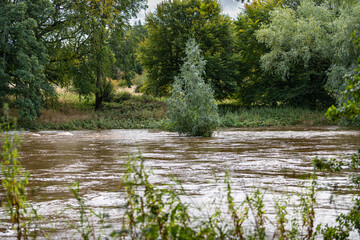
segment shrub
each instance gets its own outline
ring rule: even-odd
[[[213,131],[218,127],[219,123],[218,109],[215,101],[213,92],[209,85],[205,83],[202,77],[205,69],[205,62],[201,56],[201,50],[192,37],[186,42],[186,57],[179,76],[175,77],[175,81],[173,85],[173,91],[171,96],[167,101],[169,110],[168,114],[171,124],[171,129],[178,132],[180,134],[185,134],[191,136],[211,136]]]

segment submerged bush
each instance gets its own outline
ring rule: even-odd
[[[205,60],[200,56],[201,51],[194,39],[190,38],[186,44],[186,57],[179,76],[175,77],[175,81],[173,85],[173,91],[171,96],[167,101],[169,110],[168,114],[171,124],[171,129],[181,134],[192,136],[211,136],[214,130],[218,127],[219,123],[218,109],[215,101],[213,92],[210,86],[204,82],[202,75],[204,74],[205,66]]]

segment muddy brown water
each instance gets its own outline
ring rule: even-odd
[[[155,183],[171,183],[170,175],[180,180],[189,195],[183,199],[206,210],[210,201],[221,202],[221,197],[224,193],[222,180],[226,171],[230,174],[236,202],[241,201],[257,187],[264,193],[264,201],[269,214],[272,214],[273,199],[283,194],[294,195],[303,191],[305,185],[309,183],[307,179],[312,172],[312,158],[318,156],[328,158],[352,154],[360,145],[360,131],[333,127],[311,128],[284,128],[224,129],[211,138],[189,137],[180,137],[176,134],[162,131],[144,130],[65,131],[22,132],[23,140],[20,152],[22,165],[30,174],[29,198],[41,214],[48,218],[54,217],[66,208],[77,205],[68,187],[76,181],[80,182],[81,192],[88,205],[96,211],[102,210],[109,213],[112,222],[118,222],[122,214],[117,207],[124,204],[123,194],[117,187],[124,172],[124,165],[129,154],[136,154],[140,151],[146,160],[145,165],[153,170],[154,175],[149,179]],[[321,188],[317,194],[318,199],[316,223],[332,223],[335,216],[350,209],[353,192],[349,188],[348,172],[334,175],[320,175],[317,185]],[[77,214],[72,209],[58,217],[53,226],[62,229],[63,233],[54,233],[54,238],[69,237],[66,222],[77,219]],[[11,235],[6,224],[1,227],[1,238]],[[215,173],[221,181],[217,184],[214,179]],[[3,209],[0,217],[4,218]]]

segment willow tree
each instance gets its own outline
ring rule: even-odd
[[[335,8],[336,4],[330,7],[325,0],[322,5],[310,0],[302,0],[296,10],[286,7],[274,9],[270,14],[270,22],[257,31],[256,35],[258,40],[266,45],[270,50],[261,57],[261,64],[266,73],[275,73],[278,77],[273,84],[279,87],[277,92],[281,98],[280,101],[287,102],[296,105],[306,105],[311,107],[320,106],[328,106],[345,90],[348,76],[354,76],[358,57],[360,52],[350,38],[354,30],[359,31],[360,11],[359,0],[345,1],[341,7]]]
[[[358,65],[355,70],[356,74],[353,77],[347,76],[348,79],[346,89],[342,94],[343,102],[341,106],[335,107],[334,105],[329,108],[326,114],[328,118],[334,121],[342,119],[345,119],[351,122],[355,125],[360,126],[360,56],[358,59]],[[357,33],[355,30],[352,35],[353,42],[357,48],[360,48],[360,37],[356,37]]]
[[[355,75],[358,63],[357,61],[360,54],[360,50],[350,36],[355,32],[354,37],[360,36],[360,28],[359,24],[360,20],[360,0],[354,0],[340,8],[338,16],[335,19],[332,24],[332,32],[329,37],[329,43],[331,47],[331,51],[330,51],[332,63],[328,72],[328,79],[327,84],[332,91],[341,97],[342,96],[341,92],[345,90],[347,86],[347,80]]]
[[[329,37],[332,32],[331,25],[334,19],[334,15],[326,6],[322,5],[318,6],[313,2],[309,0],[304,0],[296,10],[289,8],[276,8],[270,14],[270,23],[262,27],[256,34],[259,41],[266,44],[270,51],[261,56],[261,64],[265,72],[275,74],[277,77],[271,85],[276,86],[278,101],[292,105],[298,106],[317,107],[328,107],[334,100],[326,88],[327,78],[327,71],[331,64],[331,58],[330,54],[332,50],[329,41]]]

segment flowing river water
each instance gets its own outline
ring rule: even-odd
[[[117,207],[124,204],[124,193],[117,189],[125,170],[125,163],[129,154],[137,155],[140,150],[145,159],[145,165],[153,170],[153,176],[149,179],[154,183],[170,183],[171,175],[180,180],[188,195],[184,200],[201,207],[205,212],[210,201],[221,201],[220,196],[224,194],[222,182],[225,172],[229,172],[236,201],[240,202],[257,187],[264,195],[265,207],[271,216],[274,198],[287,194],[294,196],[304,190],[304,186],[310,182],[306,179],[313,173],[312,160],[316,156],[330,158],[354,153],[360,145],[360,131],[333,127],[310,128],[294,127],[291,128],[273,128],[227,129],[221,131],[211,138],[191,137],[180,137],[176,134],[162,131],[146,130],[63,131],[22,132],[23,141],[20,151],[22,165],[31,175],[29,182],[29,198],[41,215],[50,219],[69,207],[76,205],[76,201],[68,188],[74,182],[79,181],[82,195],[89,206],[96,211],[102,210],[109,213],[112,222],[120,222],[122,212]],[[316,223],[332,223],[338,214],[350,210],[353,192],[349,187],[348,171],[340,174],[327,175],[320,174],[318,181],[319,190],[317,194]],[[52,226],[62,229],[63,233],[54,233],[54,238],[71,238],[66,222],[77,219],[79,215],[71,209],[60,215]],[[0,227],[0,238],[11,235],[6,224]],[[214,174],[222,181],[216,184]],[[1,219],[5,218],[1,208]]]

